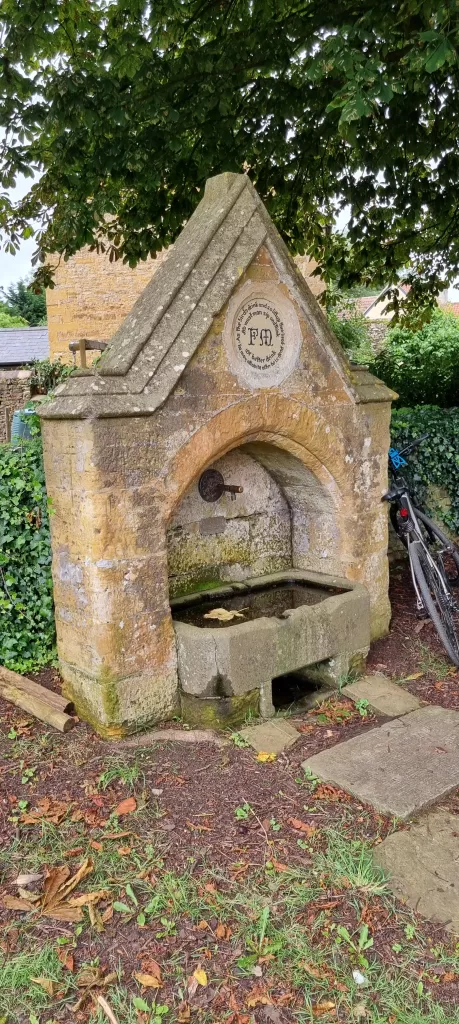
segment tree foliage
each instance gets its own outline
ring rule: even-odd
[[[2,146],[0,184],[7,190],[20,174],[42,173],[25,198],[15,205],[3,194],[0,198],[0,221],[10,252],[38,226],[38,250],[68,254],[107,235],[111,258],[121,257],[132,264],[172,242],[199,199],[206,177],[219,172],[247,170],[291,249],[315,254],[326,276],[338,273],[341,286],[394,281],[398,269],[409,266],[413,285],[409,302],[434,293],[459,269],[459,208],[456,196],[459,176],[459,105],[457,101],[459,22],[456,0],[405,0],[400,4],[371,0],[134,0],[3,0],[1,15],[1,122],[6,132]],[[339,207],[350,209],[348,237],[328,231]]]
[[[459,405],[459,318],[451,313],[445,313],[438,309],[433,313],[431,321],[416,331],[397,326],[389,331],[383,348],[374,361],[372,368],[376,375],[399,394],[399,405],[430,404],[446,408]]]
[[[6,307],[0,304],[0,329],[28,326],[27,320],[20,316],[11,314],[10,312],[6,311]]]
[[[5,289],[0,289],[3,299],[3,307],[6,312],[14,316],[22,317],[29,326],[37,326],[46,323],[47,317],[47,313],[45,292],[42,286],[38,292],[31,289],[24,280],[20,280],[16,284],[12,285]]]

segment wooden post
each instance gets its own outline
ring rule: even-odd
[[[80,339],[79,342],[80,364],[81,368],[86,368],[87,364],[86,363],[86,339]]]

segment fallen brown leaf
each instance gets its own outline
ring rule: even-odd
[[[314,792],[314,799],[323,800],[327,800],[331,802],[341,802],[350,801],[351,797],[343,791],[333,786],[325,784],[320,784]]]
[[[56,898],[58,890],[61,888],[70,876],[70,868],[66,865],[60,865],[50,869],[46,875],[44,889],[42,899],[42,909],[49,909],[55,901],[59,902]]]
[[[130,835],[133,835],[132,831],[128,830],[120,831],[113,833],[104,833],[103,837],[104,839],[115,840],[123,838]]]
[[[64,948],[58,948],[56,952],[59,960],[64,967],[69,971],[73,972],[74,968],[74,955],[68,950]]]
[[[78,988],[91,989],[97,987],[106,987],[118,979],[116,973],[111,973],[104,976],[102,969],[98,966],[83,968],[79,973],[76,983]]]
[[[44,797],[37,801],[36,807],[32,810],[23,812],[21,816],[21,822],[25,824],[39,824],[45,820],[54,824],[59,824],[65,816],[70,808],[72,804],[64,801],[54,800],[48,797]]]
[[[32,977],[30,980],[35,984],[39,985],[50,997],[54,996],[56,988],[56,983],[50,979],[41,976],[39,977]]]
[[[133,972],[133,976],[138,982],[142,986],[146,988],[152,988],[156,989],[161,987],[162,982],[154,975],[149,973],[139,972]]]
[[[65,904],[61,905],[57,905],[48,910],[41,910],[42,916],[52,919],[73,923],[78,923],[82,921],[84,917],[81,908],[72,908]]]
[[[34,873],[30,874],[23,874],[18,876],[11,884],[16,885],[20,887],[27,886],[34,883],[34,882],[42,880],[43,876],[41,873]]]
[[[144,958],[141,962],[141,967],[142,971],[152,975],[158,979],[161,983],[161,968],[157,961],[151,958]]]
[[[16,897],[7,895],[2,898],[1,903],[2,906],[7,909],[16,910],[27,912],[33,911],[35,908],[33,902]]]
[[[314,1017],[319,1017],[336,1010],[336,1004],[331,1001],[326,1000],[312,1006],[312,1012]]]
[[[289,869],[288,865],[279,862],[273,858],[272,858],[271,862],[274,869],[276,871],[279,873],[285,872],[289,870]]]
[[[313,835],[316,831],[316,826],[306,823],[295,817],[290,817],[287,822],[296,830],[305,833],[308,837]]]
[[[77,907],[96,903],[108,896],[108,890],[99,890],[79,895],[81,896],[72,897],[67,901],[69,906],[73,907]]]
[[[272,1001],[265,991],[260,990],[256,985],[248,995],[246,999],[246,1005],[251,1008],[253,1008],[258,1005],[272,1005]]]
[[[88,903],[88,912],[90,920],[91,925],[99,934],[104,932],[104,924],[101,916],[98,909],[94,903]]]
[[[122,801],[115,809],[114,814],[119,817],[131,813],[136,810],[137,806],[136,798],[130,797]]]
[[[186,823],[188,827],[191,831],[206,832],[211,832],[212,828],[208,826],[201,824],[195,824],[192,822],[187,820]]]
[[[177,1019],[180,1024],[185,1024],[190,1020],[191,1014],[191,1008],[187,1002],[183,1002],[178,1005]]]

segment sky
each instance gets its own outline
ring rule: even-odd
[[[32,270],[31,259],[36,247],[35,239],[31,238],[23,242],[19,251],[13,256],[0,249],[0,287],[4,288],[22,278],[31,276]],[[32,179],[21,175],[18,179],[15,188],[8,190],[9,196],[16,201],[23,197],[26,194],[32,183]]]
[[[36,246],[35,240],[31,238],[23,242],[19,251],[13,256],[0,249],[0,288],[5,288],[21,279],[30,277],[32,273],[31,259]],[[21,176],[18,180],[15,188],[10,191],[11,198],[18,200],[27,192],[31,184],[31,179]],[[459,288],[449,287],[448,297],[450,301],[459,301]],[[346,220],[346,215],[344,210],[338,225],[341,228],[345,226]]]

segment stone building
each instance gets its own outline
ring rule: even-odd
[[[47,328],[43,327],[0,328],[0,444],[8,441],[10,437],[10,429],[14,410],[22,409],[30,397],[30,383],[31,371],[26,367],[35,359],[45,359],[49,353]]]
[[[59,359],[66,364],[72,362],[69,344],[80,338],[104,342],[109,341],[168,254],[166,249],[154,259],[148,259],[131,268],[121,261],[110,262],[106,254],[98,253],[86,247],[79,251],[67,261],[59,261],[55,273],[55,288],[47,290],[47,301],[50,359]],[[296,262],[314,295],[318,295],[324,289],[320,277],[312,276],[317,264],[307,257],[297,256]],[[88,363],[94,356],[88,353]]]
[[[264,619],[241,669],[242,675],[259,674],[269,661],[269,677],[286,671],[282,661],[306,660],[312,635],[315,660],[349,654],[368,647],[370,631],[375,638],[387,630],[389,619],[386,510],[380,498],[386,488],[391,392],[362,368],[351,367],[247,176],[224,174],[208,181],[203,199],[174,246],[111,339],[96,369],[80,370],[57,389],[54,400],[41,410],[47,487],[55,511],[51,519],[58,653],[65,686],[80,712],[105,735],[115,737],[176,714],[186,687],[180,672],[172,609],[175,599],[223,584],[237,588],[280,572],[340,585],[341,595],[322,605],[335,611],[314,614],[298,634],[299,608],[285,620]],[[238,695],[230,687],[241,648],[236,643],[228,676],[216,667],[215,696],[230,702]],[[224,486],[214,504],[203,488],[204,473]],[[88,337],[102,326],[88,323]]]

